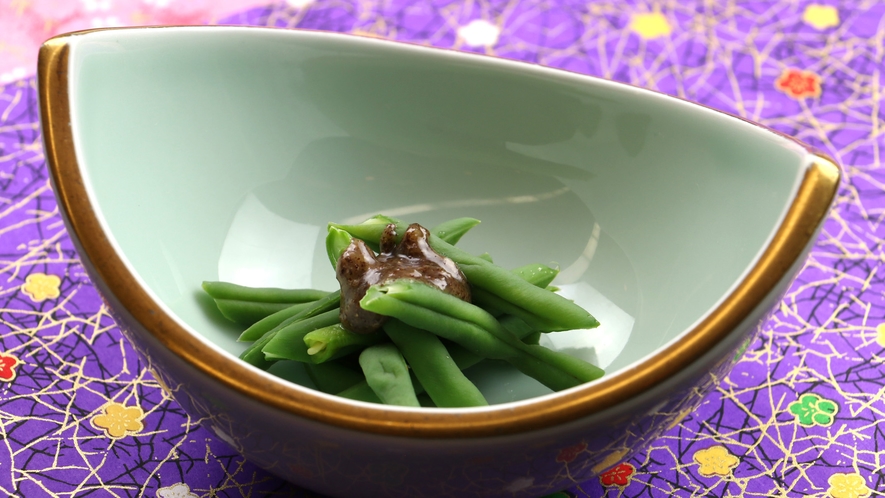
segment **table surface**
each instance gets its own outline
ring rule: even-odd
[[[880,151],[883,141],[882,81],[885,28],[885,3],[868,0],[825,1],[597,1],[300,0],[257,7],[249,1],[119,0],[0,0],[0,353],[0,494],[14,496],[143,496],[165,498],[264,496],[316,496],[259,470],[194,421],[161,389],[115,326],[81,266],[59,216],[44,164],[33,70],[37,45],[52,34],[91,26],[213,22],[342,31],[491,54],[619,80],[669,93],[752,119],[799,138],[827,152],[844,167],[845,176],[834,207],[805,266],[756,341],[702,405],[645,450],[594,480],[577,483],[562,496],[811,496],[849,498],[885,495],[885,275],[882,271],[885,206]]]

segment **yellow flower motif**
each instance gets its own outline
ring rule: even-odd
[[[876,341],[880,346],[885,347],[885,323],[881,323],[876,327],[877,337]]]
[[[710,477],[714,475],[727,476],[731,475],[732,470],[739,464],[739,459],[730,453],[726,447],[721,445],[707,448],[696,452],[693,456],[693,460],[699,465],[698,472],[705,477]]]
[[[803,21],[806,23],[819,30],[823,30],[830,27],[837,26],[840,22],[838,10],[834,7],[825,5],[812,4],[807,6],[803,14]]]
[[[59,289],[61,281],[59,277],[55,275],[49,275],[42,273],[34,273],[27,276],[25,284],[22,285],[21,289],[33,302],[40,302],[50,298],[56,298],[61,294]]]
[[[640,13],[634,14],[631,20],[630,29],[635,32],[644,39],[651,39],[668,35],[673,31],[666,17],[661,12],[652,12],[650,13]]]
[[[104,430],[109,437],[116,438],[120,438],[125,436],[129,433],[136,434],[144,428],[141,420],[144,416],[143,410],[138,406],[126,406],[120,403],[113,402],[105,407],[102,414],[95,416],[92,420],[92,424],[96,427]]]
[[[828,493],[832,498],[863,498],[870,495],[871,491],[867,486],[864,479],[861,475],[854,473],[838,473],[831,475],[828,479],[829,486]]]

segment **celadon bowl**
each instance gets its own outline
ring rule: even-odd
[[[692,103],[631,86],[519,62],[342,34],[240,27],[163,27],[85,31],[54,38],[42,47],[39,64],[40,105],[47,157],[60,206],[82,259],[122,329],[178,403],[257,465],[307,488],[332,496],[541,496],[590,478],[621,462],[692,411],[738,358],[801,265],[832,202],[840,170],[826,157],[764,127]],[[298,367],[267,373],[238,361],[237,328],[224,322],[199,290],[202,280],[227,280],[248,285],[334,289],[336,282],[322,246],[327,222],[357,222],[378,212],[430,226],[449,218],[469,216],[483,220],[458,245],[477,254],[488,251],[502,267],[554,261],[563,269],[554,285],[600,318],[599,329],[550,335],[545,344],[603,365],[605,378],[557,394],[495,362],[468,372],[492,404],[468,409],[400,408],[350,401],[316,391]]]

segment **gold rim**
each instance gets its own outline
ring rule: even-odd
[[[320,397],[267,378],[249,366],[213,349],[191,334],[163,310],[141,287],[111,245],[88,198],[73,144],[68,86],[69,39],[82,33],[58,36],[46,42],[40,50],[38,65],[39,96],[46,154],[53,182],[70,230],[82,249],[81,255],[92,263],[97,277],[136,320],[170,351],[226,387],[283,411],[340,427],[375,433],[428,438],[451,437],[480,437],[524,432],[570,421],[613,407],[671,378],[722,340],[771,293],[812,241],[817,228],[826,216],[837,189],[840,173],[834,162],[819,153],[807,170],[793,202],[770,244],[744,280],[710,315],[678,341],[633,369],[605,378],[593,385],[548,399],[513,406],[503,410],[473,411],[455,414],[430,411],[399,411],[377,406],[359,405],[326,397]],[[812,149],[802,144],[813,155]]]

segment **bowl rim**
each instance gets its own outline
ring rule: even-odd
[[[227,388],[287,413],[343,428],[373,433],[424,438],[476,438],[528,432],[558,425],[610,409],[656,387],[689,366],[729,335],[791,272],[795,263],[811,245],[837,193],[841,172],[833,159],[796,139],[753,121],[664,93],[624,83],[555,68],[543,69],[578,76],[593,81],[604,81],[637,91],[649,92],[711,110],[761,128],[801,146],[808,156],[806,170],[788,209],[761,255],[732,290],[710,311],[677,339],[627,368],[584,386],[517,404],[495,405],[481,410],[410,410],[345,400],[276,379],[210,346],[204,339],[195,336],[142,288],[105,233],[88,195],[75,150],[72,130],[68,78],[70,48],[75,38],[106,31],[188,30],[205,31],[224,29],[302,33],[367,40],[377,43],[406,45],[432,53],[440,51],[522,65],[538,65],[491,56],[358,35],[298,29],[243,26],[146,26],[127,28],[99,28],[63,34],[47,40],[39,51],[37,80],[44,147],[54,189],[68,229],[83,258],[91,262],[96,276],[143,328],[173,354]]]

